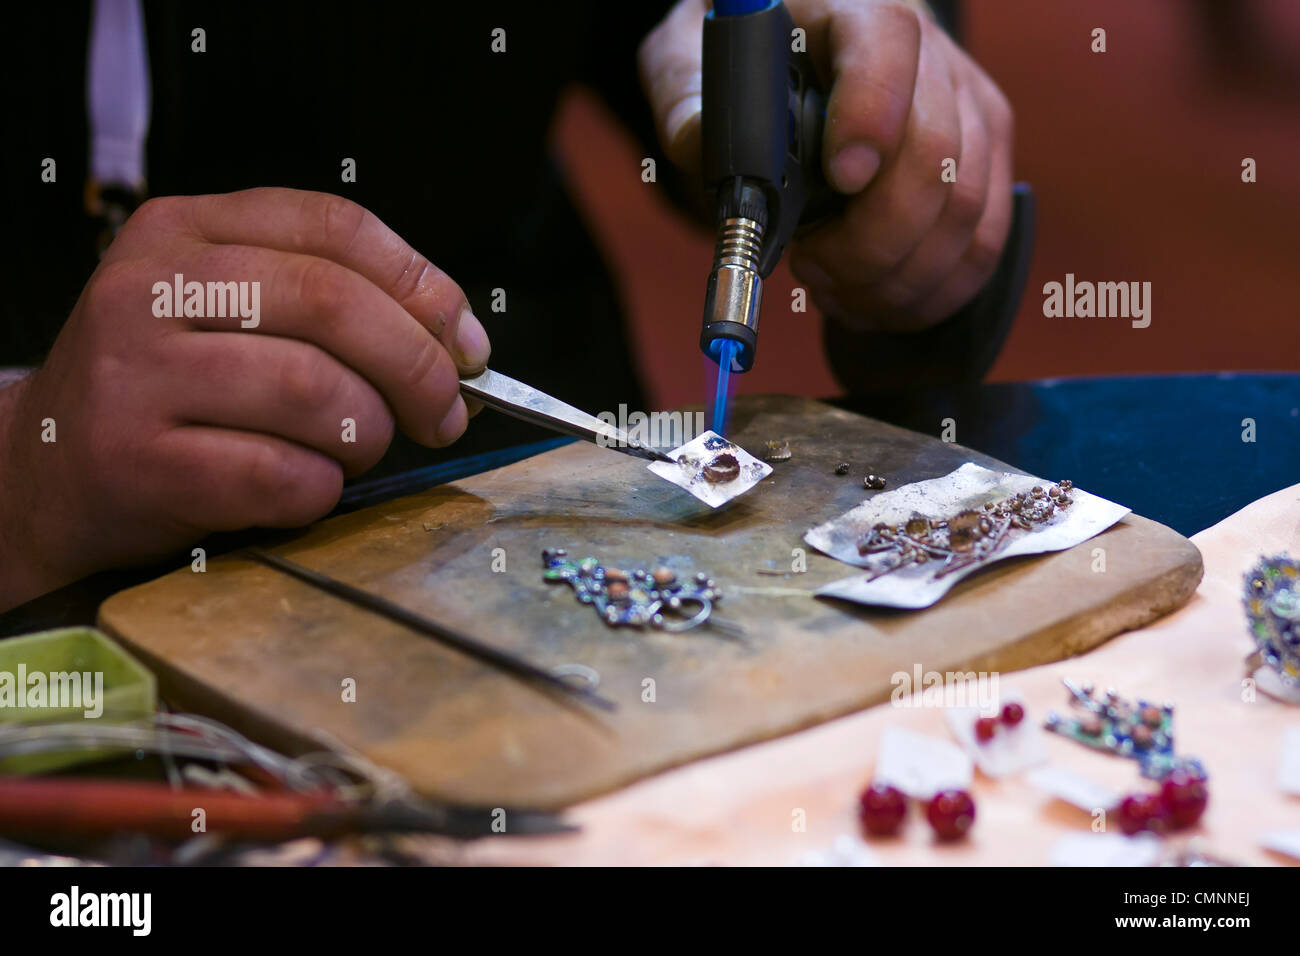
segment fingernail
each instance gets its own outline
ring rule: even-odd
[[[830,169],[832,184],[841,193],[857,193],[867,185],[879,169],[881,162],[880,154],[873,148],[864,144],[851,144],[838,151],[831,160]]]
[[[483,326],[469,308],[464,308],[460,314],[454,345],[456,362],[462,371],[476,371],[486,366],[490,356],[491,346]]]
[[[468,422],[468,413],[464,398],[458,395],[447,413],[436,429],[436,435],[439,442],[443,445],[451,444],[465,432]]]

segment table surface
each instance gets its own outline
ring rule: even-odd
[[[897,838],[863,840],[857,819],[857,796],[872,777],[884,735],[898,728],[923,735],[939,746],[953,739],[946,707],[907,696],[792,734],[677,768],[572,808],[565,817],[582,829],[574,835],[483,840],[466,849],[459,862],[483,864],[642,865],[936,865],[1025,866],[1108,857],[1110,865],[1138,865],[1192,851],[1238,865],[1295,865],[1300,861],[1264,847],[1269,833],[1300,833],[1300,796],[1283,792],[1281,773],[1287,739],[1300,732],[1300,707],[1276,701],[1246,682],[1245,656],[1255,648],[1241,606],[1243,574],[1264,555],[1300,546],[1300,483],[1258,500],[1192,539],[1204,557],[1205,576],[1189,604],[1144,628],[1122,635],[1084,655],[1022,671],[990,675],[991,698],[1019,698],[1027,714],[1019,733],[1038,736],[1046,765],[1081,778],[1115,795],[1086,811],[1053,798],[1023,772],[995,778],[976,773],[969,788],[976,805],[976,823],[966,839],[937,843],[917,806]],[[1176,754],[1199,759],[1208,774],[1209,804],[1199,825],[1147,844],[1120,837],[1110,812],[1122,794],[1155,791],[1133,761],[1102,753],[1040,729],[1049,712],[1069,712],[1063,678],[1116,690],[1122,697],[1172,703]],[[431,861],[446,858],[442,846],[421,837]]]
[[[1205,529],[1257,499],[1300,479],[1300,373],[1223,374],[1082,379],[933,388],[869,399],[842,399],[832,403],[926,434],[946,437],[1053,481],[1064,478],[1189,536]],[[100,603],[110,594],[175,569],[180,559],[162,565],[96,575],[0,615],[0,636],[93,622]],[[549,437],[539,429],[536,442],[349,486],[338,509],[348,511],[508,464],[570,440]],[[214,538],[207,547],[211,555],[265,536],[264,531]],[[1252,421],[1254,441],[1242,439]],[[949,419],[956,434],[943,435]]]

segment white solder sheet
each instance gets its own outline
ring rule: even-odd
[[[649,470],[684,489],[713,509],[730,501],[754,487],[773,470],[771,466],[749,454],[740,447],[711,431],[705,431],[688,443],[666,453],[675,463],[655,461],[649,464]],[[713,458],[724,454],[734,455],[739,464],[739,473],[733,480],[715,483],[707,480],[703,474],[704,468]]]
[[[1018,532],[991,556],[937,578],[942,561],[912,564],[869,581],[869,574],[852,575],[819,588],[815,594],[870,605],[915,609],[931,606],[961,579],[1004,558],[1065,550],[1106,530],[1131,511],[1125,507],[1075,488],[1070,493],[1072,506],[1029,531]],[[895,526],[917,515],[934,520],[946,519],[965,509],[979,510],[987,502],[1052,484],[1036,477],[994,471],[969,462],[945,476],[906,485],[876,495],[837,518],[805,533],[804,540],[816,549],[849,564],[865,568],[878,566],[880,556],[859,554],[858,543],[878,521]]]

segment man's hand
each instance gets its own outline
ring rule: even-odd
[[[429,447],[450,444],[466,430],[467,407],[459,392],[459,376],[486,366],[490,343],[459,287],[365,209],[337,196],[284,189],[257,189],[233,194],[155,199],[143,205],[125,225],[84,290],[43,368],[0,392],[0,610],[100,568],[162,556],[213,531],[303,525],[327,513],[339,499],[344,477],[364,472],[383,456],[396,425]],[[241,317],[156,317],[154,283],[171,284],[178,273],[188,282],[260,282],[260,319],[256,328],[241,328]]]
[[[832,187],[851,197],[843,213],[791,246],[791,267],[827,315],[855,329],[919,330],[936,324],[970,301],[993,273],[1009,232],[1012,214],[1012,110],[1000,90],[917,3],[898,0],[786,0],[796,24],[806,30],[808,50],[829,94],[822,165]],[[702,19],[707,8],[705,0],[683,0],[644,42],[640,54],[642,80],[656,116],[661,142],[670,159],[690,172],[699,171]],[[941,179],[945,159],[956,162],[956,182]]]

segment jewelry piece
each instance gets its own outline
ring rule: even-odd
[[[891,837],[898,834],[906,818],[908,809],[907,796],[897,788],[886,784],[871,784],[859,796],[858,817],[863,830],[872,837]],[[920,801],[924,806],[926,818],[940,840],[948,841],[960,838],[970,830],[976,815],[975,804],[969,793],[963,789],[945,789],[936,793],[927,800]]]
[[[870,490],[883,490],[887,484],[887,480],[880,476],[873,474],[868,474],[864,479],[863,484],[865,489]]]
[[[713,604],[723,596],[715,581],[702,571],[686,582],[679,581],[676,572],[666,566],[656,567],[653,571],[639,570],[629,572],[603,566],[596,558],[588,557],[576,562],[569,559],[565,548],[549,548],[542,551],[545,581],[568,583],[581,603],[591,605],[609,626],[651,627],[670,632],[682,632],[707,624],[724,631],[741,632],[737,625],[712,619]]]
[[[1149,831],[1158,834],[1190,828],[1200,821],[1208,804],[1208,789],[1204,777],[1195,776],[1182,769],[1166,776],[1158,792],[1128,794],[1111,812],[1116,818],[1122,831],[1130,836],[1143,831]]]
[[[711,484],[718,484],[733,481],[740,475],[740,464],[735,455],[728,453],[723,453],[714,457],[703,465],[701,472],[704,479]]]
[[[914,563],[921,564],[933,559],[942,559],[943,564],[932,576],[937,579],[965,567],[985,560],[1005,545],[1015,531],[1027,531],[1050,520],[1071,504],[1072,481],[1064,480],[1045,491],[1041,486],[984,504],[981,510],[965,509],[949,519],[934,520],[918,515],[897,526],[879,522],[858,543],[858,554],[882,555],[886,566],[867,577],[869,581]]]
[[[737,445],[711,431],[706,431],[686,444],[667,453],[669,461],[654,461],[648,466],[649,470],[684,489],[710,507],[718,508],[751,489],[772,472],[773,467],[749,454]]]
[[[1017,702],[1009,702],[1001,710],[998,717],[979,717],[974,721],[973,730],[976,741],[980,743],[986,743],[992,740],[997,733],[999,725],[1003,724],[1009,728],[1017,726],[1022,722],[1025,715],[1023,705]]]
[[[792,456],[792,452],[788,440],[770,440],[766,442],[767,452],[764,457],[766,461],[775,462],[779,462],[789,460]]]
[[[1293,560],[1286,554],[1263,558],[1244,578],[1243,604],[1257,649],[1248,660],[1252,672],[1265,664],[1276,673],[1282,682],[1290,687],[1300,689],[1300,561]]]
[[[846,462],[841,462],[835,467],[834,472],[837,476],[847,475],[851,469],[850,463]]]
[[[873,784],[864,789],[859,797],[859,820],[863,828],[869,835],[883,837],[898,834],[907,813],[907,797],[894,786]]]
[[[1072,703],[1083,712],[1077,717],[1062,717],[1054,712],[1048,713],[1045,728],[1089,747],[1139,761],[1141,776],[1160,781],[1179,770],[1203,782],[1208,777],[1198,759],[1178,757],[1174,752],[1173,704],[1156,705],[1140,699],[1135,703],[1119,697],[1115,691],[1109,689],[1102,698],[1097,697],[1091,684],[1078,685],[1065,678],[1063,683],[1072,695]]]
[[[976,814],[975,804],[966,790],[952,789],[936,793],[926,807],[926,817],[939,839],[946,841],[958,839],[966,834],[974,823]]]

